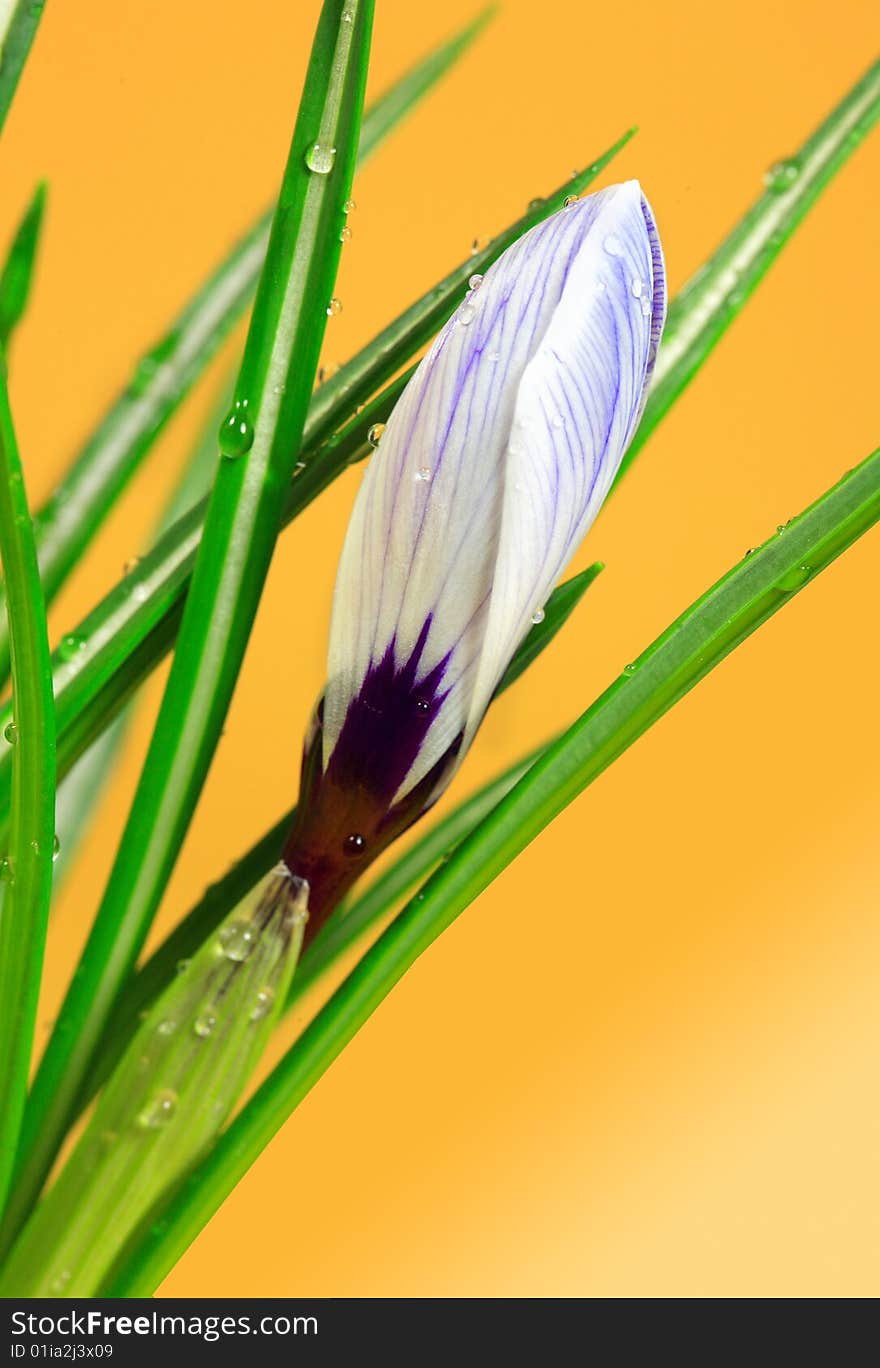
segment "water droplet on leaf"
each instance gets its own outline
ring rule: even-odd
[[[332,170],[336,155],[336,148],[317,141],[308,148],[305,159],[308,169],[317,174],[326,175]]]
[[[247,453],[253,444],[254,432],[247,410],[248,406],[248,399],[238,399],[220,427],[219,442],[221,454],[228,459],[236,459]]]
[[[368,431],[367,436],[368,443],[374,448],[378,447],[380,441],[385,430],[385,424],[381,423],[376,423],[371,426]]]
[[[9,745],[14,745],[17,741],[17,729],[15,723],[10,721],[4,729],[4,737]]]
[[[223,953],[228,959],[238,962],[244,961],[250,954],[254,947],[255,941],[255,934],[253,928],[248,922],[240,921],[235,921],[221,928],[219,935],[219,942]]]
[[[342,302],[336,297],[332,297],[326,309],[327,316],[338,316],[342,310]]]
[[[196,1035],[204,1039],[208,1038],[214,1031],[217,1024],[217,1017],[213,1012],[205,1011],[198,1016],[193,1025],[193,1029]]]
[[[540,625],[545,619],[545,612],[544,608],[539,608],[531,615],[531,621],[533,625]]]
[[[148,1102],[138,1115],[137,1124],[142,1129],[148,1130],[160,1128],[172,1120],[176,1112],[178,1100],[177,1094],[172,1089],[162,1089]]]
[[[783,193],[793,185],[800,173],[800,166],[796,159],[780,159],[770,167],[765,174],[764,181],[768,189],[775,193]]]
[[[346,225],[342,227],[340,234],[340,241],[347,244],[352,238],[352,229]]]
[[[250,1014],[250,1018],[255,1021],[260,1020],[266,1017],[270,1011],[274,1002],[275,993],[271,987],[265,987],[258,992],[254,1006]]]

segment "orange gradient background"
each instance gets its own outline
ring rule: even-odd
[[[720,667],[573,805],[426,954],[332,1067],[162,1287],[166,1295],[877,1295],[880,1246],[878,1045],[878,589],[880,532],[873,531]],[[763,168],[798,145],[875,55],[876,9],[867,0],[589,5],[576,0],[507,0],[477,46],[360,174],[338,291],[345,308],[328,326],[324,358],[341,361],[465,254],[473,237],[498,229],[636,122],[642,130],[611,169],[612,179],[639,177],[657,212],[674,290],[691,274],[760,189]],[[318,0],[156,0],[149,6],[85,0],[49,7],[1,145],[4,190],[0,231],[7,239],[38,177],[50,180],[48,220],[32,307],[14,347],[12,393],[31,495],[41,500],[147,346],[278,186],[303,76]],[[577,564],[601,557],[608,567],[555,645],[491,713],[452,796],[460,796],[573,717],[713,579],[877,444],[878,136],[841,173],[600,518]],[[302,726],[321,682],[335,563],[358,478],[352,471],[281,539],[225,734],[160,916],[165,930],[294,797]],[[218,381],[216,369],[158,446],[52,611],[53,640],[74,623],[142,547]],[[120,769],[52,923],[41,1024],[51,1019],[100,894],[155,715],[164,669],[148,686]],[[433,6],[378,0],[370,83],[373,96],[476,12],[477,0]]]

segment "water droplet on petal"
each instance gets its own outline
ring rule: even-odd
[[[352,833],[345,837],[343,844],[344,853],[348,856],[353,857],[361,855],[366,847],[366,839],[361,833]]]
[[[332,170],[336,155],[336,148],[317,141],[309,147],[305,158],[308,169],[317,174],[326,175]]]
[[[272,987],[265,987],[258,992],[254,1006],[250,1014],[250,1019],[256,1021],[265,1018],[268,1014],[273,1006],[275,995]]]
[[[800,165],[795,158],[779,160],[770,167],[765,174],[764,181],[768,189],[775,193],[783,193],[792,186],[800,174]]]
[[[227,459],[236,459],[246,454],[253,444],[254,432],[247,410],[248,406],[248,399],[238,399],[222,423],[218,437],[221,454]]]
[[[483,281],[483,274],[476,273],[471,275],[468,282],[470,290],[474,291],[478,290]]]
[[[562,414],[556,414],[552,420],[552,426],[556,429],[562,429],[565,425],[565,420]]]
[[[178,1100],[177,1094],[172,1089],[162,1089],[147,1103],[137,1116],[137,1123],[140,1128],[147,1130],[160,1128],[172,1120],[176,1112]]]
[[[488,362],[493,363],[497,363],[500,359],[500,353],[496,351],[487,354],[486,358]]]
[[[226,958],[238,962],[244,961],[253,950],[255,942],[255,932],[250,923],[243,921],[235,921],[222,927],[219,934],[219,941],[222,952]]]
[[[632,282],[631,286],[632,294],[637,298],[641,298],[644,288],[644,284],[640,278],[635,278]]]
[[[336,297],[332,297],[326,309],[327,316],[338,316],[342,310],[342,302]]]
[[[215,1029],[217,1024],[217,1017],[213,1012],[205,1011],[198,1016],[193,1025],[193,1029],[196,1035],[204,1039],[209,1037]]]
[[[383,434],[385,430],[385,424],[381,423],[376,423],[371,426],[368,431],[367,436],[368,443],[374,448],[378,447]]]
[[[579,197],[574,194],[565,197],[563,204],[563,210],[568,209],[575,205],[579,201]]]
[[[416,481],[424,483],[430,482],[432,475],[431,467],[423,466],[417,470],[415,477]]]
[[[652,312],[652,305],[646,294],[640,300],[642,316],[646,318],[650,316]]]
[[[430,702],[428,699],[420,697],[415,700],[415,705],[416,711],[423,715],[428,713],[430,710]]]
[[[620,238],[616,235],[612,234],[606,237],[603,242],[604,249],[608,255],[615,257],[621,256],[623,249]]]
[[[472,322],[476,315],[476,310],[470,303],[466,302],[459,308],[457,315],[458,322],[463,326],[467,326]]]
[[[9,745],[14,745],[17,741],[17,729],[15,723],[10,721],[4,729],[4,737]]]
[[[540,625],[545,619],[545,612],[544,608],[539,608],[531,615],[531,621],[533,625]]]

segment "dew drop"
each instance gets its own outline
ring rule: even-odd
[[[415,478],[416,482],[425,483],[429,483],[432,477],[431,467],[423,466],[416,471]]]
[[[632,293],[636,298],[640,298],[642,296],[644,288],[644,284],[641,279],[637,277],[632,282],[631,287]]]
[[[488,353],[486,358],[488,362],[495,364],[500,360],[500,353],[496,351],[494,352]]]
[[[247,413],[248,399],[237,399],[222,424],[219,433],[219,445],[222,456],[228,459],[236,459],[244,455],[251,448],[254,438],[253,428]]]
[[[528,202],[527,208],[527,212],[533,212],[542,207],[545,201],[540,197],[535,197]]]
[[[470,303],[466,302],[458,309],[457,320],[463,326],[467,326],[472,322],[476,315],[476,310]]]
[[[59,836],[56,833],[53,838],[53,856],[52,854],[53,863],[58,860],[61,850],[61,844]]]
[[[579,201],[579,197],[574,194],[565,197],[563,204],[563,210],[568,209],[575,205]]]
[[[258,992],[254,1006],[251,1011],[250,1015],[250,1019],[256,1021],[260,1020],[266,1017],[270,1011],[274,1002],[275,995],[272,987],[265,987]]]
[[[415,700],[415,707],[417,712],[424,715],[430,712],[430,702],[427,698],[420,697]]]
[[[165,1037],[171,1036],[176,1030],[177,1024],[173,1019],[168,1018],[161,1021],[156,1028],[158,1035]]]
[[[60,657],[64,661],[69,661],[75,658],[86,646],[86,642],[84,638],[75,634],[67,634],[62,639],[58,648]]]
[[[336,148],[317,141],[309,147],[305,158],[308,169],[317,174],[326,175],[332,170],[336,155]]]
[[[793,567],[778,579],[775,586],[778,590],[784,593],[790,593],[802,587],[809,580],[811,571],[809,566],[802,564],[798,566]]]
[[[381,423],[376,423],[371,426],[368,431],[367,436],[368,443],[374,448],[378,447],[385,430],[385,424]]]
[[[565,420],[562,414],[556,414],[552,420],[552,427],[558,430],[561,429],[565,426]]]
[[[650,301],[646,295],[641,297],[640,304],[641,302],[641,310],[643,317],[649,317],[652,312],[652,306]]]
[[[343,207],[346,214],[349,214],[355,211],[357,207],[355,200],[352,198],[348,198],[345,202]]]
[[[539,608],[531,615],[531,621],[533,625],[540,625],[545,619],[545,612],[544,608]]]
[[[4,735],[5,739],[9,745],[15,745],[17,741],[17,728],[14,722],[10,721],[4,729]]]
[[[221,928],[219,935],[219,943],[225,957],[236,962],[241,962],[248,958],[254,947],[255,939],[254,930],[248,922],[240,921],[235,921]]]
[[[353,857],[361,855],[366,847],[366,839],[361,833],[352,833],[345,837],[343,844],[344,853],[348,856]]]
[[[628,663],[623,670],[623,674],[628,678],[632,677],[636,673],[637,667],[636,663]]]
[[[14,863],[10,856],[6,855],[0,861],[0,882],[10,884],[14,883]]]
[[[205,1011],[196,1018],[193,1025],[193,1029],[196,1035],[203,1039],[205,1039],[212,1035],[217,1025],[217,1017],[213,1012]]]
[[[476,273],[471,275],[468,282],[470,290],[475,291],[479,289],[483,281],[483,274]]]
[[[147,1103],[137,1116],[137,1123],[140,1128],[146,1130],[158,1129],[165,1125],[173,1119],[177,1108],[178,1098],[176,1093],[170,1089],[162,1089]]]
[[[340,240],[343,244],[352,240],[352,229],[346,225],[342,227],[340,234]]]
[[[800,166],[796,159],[783,159],[774,163],[767,171],[764,176],[764,182],[768,189],[775,193],[784,193],[798,178],[800,171]]]
[[[611,234],[604,239],[603,246],[607,254],[614,257],[619,257],[622,253],[622,243],[617,235]]]
[[[338,316],[342,310],[342,302],[336,297],[332,297],[327,306],[326,311],[327,316]]]

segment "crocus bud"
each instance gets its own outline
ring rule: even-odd
[[[469,747],[505,668],[600,509],[641,415],[665,316],[666,295],[664,265],[653,214],[634,180],[573,202],[522,237],[472,287],[419,366],[392,414],[361,485],[345,541],[335,589],[326,690],[306,751],[299,814],[284,856],[291,868],[311,883],[311,931],[363,867],[438,797]]]

